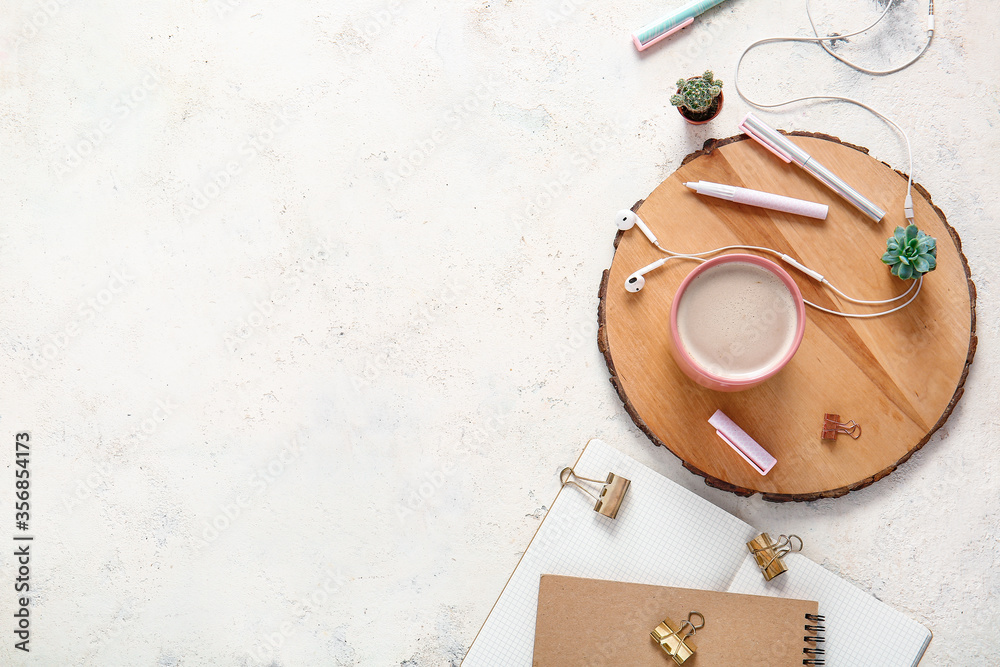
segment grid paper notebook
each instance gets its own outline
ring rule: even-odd
[[[828,657],[827,666],[876,665],[883,667],[911,667],[918,663],[931,637],[928,630],[806,559],[785,560],[790,570],[766,585],[745,543],[760,534],[758,530],[597,439],[590,441],[573,468],[579,476],[604,479],[610,470],[631,480],[631,485],[614,521],[594,512],[594,500],[575,487],[562,487],[462,662],[462,667],[530,667],[532,660],[540,575],[550,574],[726,592],[736,576],[741,586],[750,587],[754,582],[738,575],[752,565],[763,590],[735,589],[731,592],[818,600],[828,629],[836,616],[851,618],[856,609],[865,609],[865,620],[851,625],[852,640]],[[782,579],[805,562],[794,582],[809,587],[810,595],[780,589]],[[867,656],[855,652],[860,645],[873,649]],[[828,631],[826,648],[832,652],[833,636]]]
[[[754,563],[744,563],[730,585],[729,591],[747,594],[819,600],[821,613],[826,615],[825,627],[827,666],[847,666],[894,665],[916,667],[932,637],[928,629],[862,591],[800,554],[790,554],[783,559],[789,571],[766,583]]]

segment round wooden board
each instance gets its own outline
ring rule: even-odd
[[[625,410],[655,444],[666,446],[709,484],[744,496],[759,492],[770,501],[808,500],[840,496],[873,483],[907,460],[947,419],[960,397],[975,350],[975,292],[959,237],[922,187],[913,185],[917,227],[938,239],[938,269],[926,276],[921,293],[911,305],[897,313],[873,319],[846,319],[808,308],[805,336],[796,356],[778,375],[756,388],[736,393],[717,393],[698,386],[681,373],[667,351],[669,312],[674,292],[695,263],[678,260],[648,274],[643,291],[632,294],[623,288],[629,274],[663,256],[638,229],[618,233],[611,268],[605,271],[600,289],[598,342]],[[880,260],[887,239],[903,219],[906,176],[869,156],[866,150],[824,135],[789,132],[797,144],[888,212],[880,223],[874,223],[793,164],[784,164],[744,135],[706,142],[705,149],[693,154],[645,200],[633,207],[665,247],[676,252],[697,252],[736,243],[779,249],[826,276],[831,283],[854,298],[883,299],[898,295],[909,285],[892,276]],[[829,204],[829,217],[823,222],[696,195],[682,183],[700,180],[731,184]],[[717,436],[707,421],[716,409],[721,409],[778,459],[766,477],[757,473]],[[824,307],[856,312],[874,310],[840,301],[829,289],[789,267],[805,298]],[[823,413],[838,413],[843,421],[856,420],[863,428],[857,441],[841,434],[834,443],[820,440]]]

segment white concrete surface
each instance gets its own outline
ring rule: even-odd
[[[610,213],[643,197],[708,137],[733,135],[746,106],[731,87],[736,56],[752,39],[807,31],[803,4],[732,0],[707,13],[691,30],[640,58],[627,34],[676,2],[579,0],[427,2],[423,0],[373,0],[362,2],[23,0],[1,9],[0,234],[3,462],[0,663],[43,665],[458,665],[555,493],[558,469],[596,435],[760,528],[803,535],[807,555],[934,630],[925,666],[989,664],[1000,650],[1000,424],[996,234],[1000,9],[992,2],[937,2],[939,32],[927,57],[908,70],[879,80],[855,74],[810,45],[775,46],[754,56],[748,83],[764,97],[837,90],[875,104],[912,131],[916,175],[961,234],[979,292],[979,350],[962,400],[948,424],[900,470],[864,491],[813,504],[776,505],[710,490],[634,428],[609,384],[595,341],[596,287],[612,256]],[[31,653],[14,650],[14,433],[31,433]],[[903,143],[878,120],[845,105],[818,104],[767,115],[779,127],[836,134],[905,170]],[[905,0],[871,37],[840,48],[880,66],[915,51],[927,7]],[[727,102],[720,118],[700,128],[687,127],[667,102],[674,80],[709,68],[726,82]],[[876,2],[815,0],[820,26],[842,33],[876,13]]]

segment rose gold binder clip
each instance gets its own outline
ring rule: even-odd
[[[570,483],[580,489],[596,500],[594,511],[614,520],[630,484],[630,480],[610,472],[605,481],[578,476],[570,466],[560,471],[560,479],[563,487]],[[603,485],[598,496],[588,489],[571,478]]]
[[[763,533],[746,544],[748,548],[753,555],[766,581],[770,581],[775,577],[787,571],[787,566],[783,563],[782,558],[793,551],[801,551],[803,546],[801,538],[795,535],[780,535],[776,543],[767,533]],[[797,547],[792,547],[792,540],[799,542]]]
[[[856,440],[861,436],[861,427],[853,420],[845,423],[841,422],[839,414],[825,413],[824,420],[821,436],[822,440],[836,440],[838,434],[845,434]]]
[[[705,623],[704,616],[695,610],[688,614],[687,620],[674,630],[675,624],[668,618],[659,624],[650,634],[653,640],[657,642],[664,651],[677,665],[681,665],[695,654],[696,647],[688,640],[696,631],[704,627]],[[696,624],[691,620],[696,617],[701,621]],[[685,628],[689,628],[682,637],[681,632],[685,632]]]

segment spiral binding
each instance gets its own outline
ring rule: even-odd
[[[825,617],[821,615],[806,614],[805,617],[808,622],[804,627],[806,632],[811,634],[804,637],[804,641],[813,644],[813,646],[804,648],[803,652],[807,657],[802,660],[802,665],[817,665],[822,666],[826,664],[825,657],[825,649],[819,646],[825,642],[825,637],[817,635],[825,631]]]

